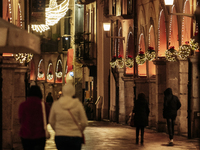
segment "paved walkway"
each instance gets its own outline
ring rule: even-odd
[[[200,150],[199,143],[199,139],[187,139],[186,137],[180,136],[175,136],[174,139],[174,146],[168,146],[168,135],[164,133],[158,133],[153,130],[149,129],[145,129],[144,141],[144,145],[139,145],[141,144],[136,145],[135,142],[135,128],[130,127],[126,125],[122,125],[115,123],[107,122],[89,121],[89,125],[84,132],[86,140],[86,144],[82,145],[82,150]],[[48,128],[51,134],[51,139],[48,140],[46,144],[46,149],[44,150],[56,150],[55,144],[54,141],[54,133],[50,126]]]

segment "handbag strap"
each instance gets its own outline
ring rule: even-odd
[[[73,119],[75,123],[78,127],[81,132],[82,133],[83,133],[78,123],[74,117],[70,110],[68,110],[68,111]]]
[[[45,134],[47,132],[47,128],[46,115],[45,106],[43,101],[41,101],[42,111],[43,115],[43,119]]]

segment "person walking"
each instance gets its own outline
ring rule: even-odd
[[[46,103],[51,107],[53,102],[53,98],[51,94],[53,93],[49,92],[46,98]]]
[[[79,99],[75,97],[75,88],[73,84],[71,83],[66,83],[62,88],[62,93],[63,95],[56,101],[53,104],[50,111],[49,122],[52,128],[55,132],[55,140],[56,146],[58,150],[81,150],[82,142],[82,134],[88,123],[88,120],[83,106]]]
[[[45,145],[46,141],[44,126],[43,120],[42,103],[41,105],[42,99],[42,94],[41,90],[39,86],[34,85],[30,87],[29,93],[26,101],[21,103],[19,107],[19,113],[18,111],[20,126],[20,132],[19,134],[21,138],[22,145],[24,150],[44,150]],[[50,110],[49,106],[45,103],[46,118],[45,118],[48,122],[48,118]]]
[[[140,142],[142,145],[144,141],[144,129],[148,124],[148,118],[150,110],[149,109],[148,103],[147,101],[144,93],[139,93],[138,95],[138,99],[135,101],[134,108],[132,112],[135,113],[134,118],[134,122],[136,129],[136,144],[138,144],[139,142],[139,133],[141,129],[141,140]]]
[[[169,137],[170,141],[169,142],[170,145],[173,145],[174,126],[176,117],[177,117],[177,110],[180,109],[181,105],[180,101],[177,96],[173,95],[172,90],[171,88],[167,88],[164,92],[164,103],[163,114],[163,118],[165,118],[167,122],[167,125]]]

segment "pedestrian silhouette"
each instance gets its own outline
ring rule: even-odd
[[[51,106],[53,102],[53,98],[51,94],[51,92],[49,92],[46,98],[46,102],[51,108]]]
[[[43,120],[42,103],[41,105],[42,99],[42,93],[40,87],[36,85],[34,85],[30,87],[29,93],[26,101],[21,103],[19,107],[19,112],[18,112],[20,124],[20,134],[22,145],[24,150],[44,150],[45,145],[46,141],[44,126]],[[49,115],[50,107],[45,102],[46,117],[45,119],[47,119]]]
[[[51,108],[50,113],[49,122],[52,128],[55,132],[55,140],[56,146],[58,150],[81,150],[82,142],[82,134],[84,130],[87,125],[87,117],[83,106],[79,99],[74,96],[75,94],[75,88],[73,84],[71,83],[66,83],[62,88],[62,95],[58,100],[54,102]]]
[[[177,116],[177,111],[181,106],[181,104],[177,96],[173,95],[172,90],[171,88],[167,88],[164,92],[164,103],[163,114],[163,118],[165,118],[167,122],[167,125],[169,137],[170,141],[169,140],[169,145],[173,145],[174,128],[174,126],[175,120]]]
[[[139,93],[138,95],[138,99],[136,100],[134,104],[134,108],[132,112],[135,113],[134,120],[134,124],[136,127],[136,144],[138,144],[139,142],[139,133],[141,129],[141,140],[140,142],[142,145],[144,141],[144,128],[148,125],[148,121],[149,111],[150,113],[148,103],[147,101],[144,93]]]

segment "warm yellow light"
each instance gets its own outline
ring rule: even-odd
[[[174,1],[175,0],[163,0],[165,1],[165,5],[173,5]]]
[[[110,23],[103,23],[103,25],[104,31],[110,31]]]
[[[69,6],[68,8],[69,4],[69,0],[64,0],[61,4],[57,5],[57,0],[50,0],[50,4],[48,8],[45,8],[45,26],[44,24],[42,25],[33,25],[30,27],[34,30],[32,31],[40,32],[44,32],[49,29],[50,29],[49,26],[53,26],[58,23],[59,20],[66,15],[67,10],[68,12]]]

